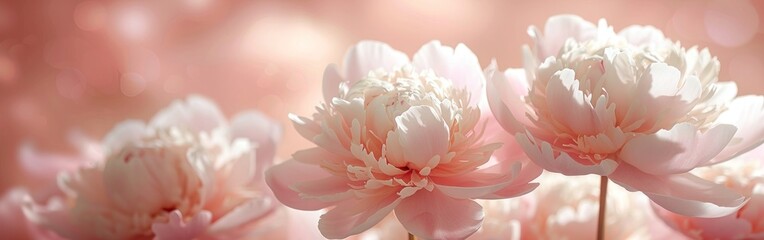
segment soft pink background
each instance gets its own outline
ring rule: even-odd
[[[31,142],[44,151],[70,153],[74,151],[67,143],[67,134],[76,129],[99,139],[116,123],[127,118],[146,119],[173,100],[195,92],[213,98],[229,116],[242,109],[256,108],[284,123],[286,132],[279,156],[286,159],[293,151],[307,146],[307,142],[295,133],[287,121],[287,112],[308,115],[320,100],[320,85],[323,68],[330,63],[341,63],[341,58],[347,48],[363,38],[380,40],[410,54],[430,39],[439,39],[450,46],[463,41],[478,55],[483,66],[496,57],[501,68],[521,65],[520,46],[530,41],[525,32],[529,25],[542,26],[548,16],[563,13],[579,14],[592,22],[604,17],[618,29],[631,24],[655,25],[673,39],[681,41],[685,46],[698,45],[709,48],[722,62],[721,79],[737,81],[742,94],[763,94],[764,88],[764,1],[721,0],[717,1],[676,0],[672,1],[554,1],[550,0],[528,1],[268,1],[181,0],[163,1],[135,0],[116,1],[35,0],[2,0],[0,4],[0,193],[14,184],[35,185],[22,177],[16,159],[18,146],[23,141]]]

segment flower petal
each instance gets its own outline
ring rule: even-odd
[[[341,75],[335,64],[329,64],[325,69],[323,75],[322,89],[325,102],[328,104],[332,102],[332,98],[339,96],[340,86],[345,80]]]
[[[159,222],[152,224],[151,228],[155,236],[155,240],[193,239],[203,236],[207,230],[212,218],[212,214],[207,211],[201,211],[188,221],[184,221],[182,214],[178,209],[169,213],[169,221],[166,223]]]
[[[729,145],[717,156],[708,164],[712,164],[728,160],[753,149],[760,145],[764,142],[764,124],[760,124],[764,117],[764,96],[753,96],[749,95],[736,98],[728,105],[728,110],[722,113],[717,119],[717,123],[726,124],[732,124],[738,128]]]
[[[81,232],[79,229],[71,219],[70,209],[65,206],[61,198],[53,198],[48,201],[46,205],[39,205],[28,195],[24,196],[22,209],[25,217],[30,222],[36,225],[54,232],[59,236],[68,239],[86,239],[94,237],[85,232]]]
[[[201,96],[195,95],[190,95],[185,101],[181,100],[174,101],[171,105],[157,113],[150,122],[149,126],[153,128],[184,127],[197,132],[209,132],[218,127],[226,123],[225,117],[216,104],[211,100]]]
[[[355,82],[366,77],[369,72],[380,68],[389,72],[410,62],[407,55],[394,49],[385,43],[376,41],[361,41],[354,46],[346,53],[343,64],[344,68],[344,78],[350,86]],[[327,85],[331,83],[324,83]]]
[[[413,57],[412,63],[419,71],[428,69],[432,69],[436,75],[451,80],[456,88],[466,89],[470,94],[470,103],[474,105],[478,104],[482,96],[485,79],[480,64],[476,55],[464,44],[458,44],[455,49],[448,46],[443,46],[439,41],[435,40],[428,43],[421,47]]]
[[[146,131],[146,125],[142,121],[136,120],[126,120],[119,123],[113,128],[106,135],[102,141],[102,145],[103,149],[105,155],[116,152],[125,147],[125,145],[131,142],[135,141],[139,139],[143,136]]]
[[[652,26],[632,25],[621,30],[621,31],[617,34],[627,40],[631,44],[637,46],[645,46],[656,43],[661,43],[665,40],[665,36],[661,31],[656,28]]]
[[[431,191],[421,190],[402,201],[395,210],[395,214],[404,227],[411,233],[419,238],[428,239],[463,239],[475,233],[480,227],[484,218],[483,208],[478,204],[472,200],[466,199],[454,199],[436,190]]]
[[[613,172],[619,165],[614,160],[606,159],[597,164],[587,165],[580,163],[564,152],[558,152],[552,149],[552,147],[548,142],[537,139],[529,133],[524,134],[517,134],[516,138],[518,142],[523,148],[530,159],[539,166],[548,171],[560,173],[570,176],[581,175],[594,174],[606,176]]]
[[[489,106],[494,116],[501,126],[507,131],[511,133],[523,132],[529,122],[525,116],[527,107],[522,99],[528,94],[528,87],[524,72],[518,69],[508,69],[506,73],[497,72],[496,67],[496,63],[493,61],[485,71],[485,74],[488,79],[487,84],[487,95]]]
[[[400,204],[402,198],[394,193],[374,198],[368,198],[360,199],[352,198],[339,203],[336,208],[334,208],[320,217],[318,228],[326,238],[334,239],[343,238],[364,232],[378,223],[394,209]]]
[[[433,107],[425,106],[415,106],[410,108],[394,119],[398,125],[396,129],[405,159],[417,169],[424,168],[431,159],[436,156],[445,155],[448,151],[450,136],[449,128]]]
[[[208,231],[210,234],[223,233],[233,230],[239,229],[243,226],[261,219],[273,211],[277,205],[269,198],[255,198],[236,207],[224,215],[216,219],[214,223],[210,226]]]
[[[291,188],[298,184],[314,181],[332,176],[329,173],[317,166],[298,162],[295,160],[291,159],[287,161],[276,165],[268,169],[265,174],[266,183],[271,189],[278,200],[285,205],[294,208],[302,210],[318,210],[336,204],[336,202],[325,202],[314,199],[308,199],[301,197],[299,193]]]
[[[261,179],[264,171],[273,164],[274,156],[275,158],[277,144],[280,142],[283,132],[280,124],[272,120],[260,112],[254,111],[246,111],[238,114],[232,118],[229,130],[232,138],[245,138],[256,144],[256,166],[255,170],[256,172],[255,179]]]
[[[599,119],[594,110],[594,107],[591,102],[591,95],[586,95],[579,88],[579,82],[575,78],[575,72],[571,69],[566,68],[557,72],[549,82],[546,91],[548,109],[553,118],[572,130],[575,133],[581,135],[594,135],[604,130],[604,123]]]
[[[18,155],[19,163],[25,174],[38,178],[45,179],[55,178],[58,172],[74,170],[88,160],[82,156],[72,156],[57,154],[51,154],[39,151],[30,143],[26,142],[21,144]]]
[[[528,33],[535,42],[535,51],[540,61],[550,56],[556,56],[564,44],[567,39],[573,39],[580,42],[592,39],[597,35],[597,27],[592,23],[576,15],[557,15],[549,18],[545,25],[543,34],[534,26],[529,27]]]
[[[637,136],[626,143],[622,149],[619,157],[626,162],[646,173],[658,175],[673,174],[688,172],[696,167],[704,165],[722,151],[732,138],[736,131],[735,126],[724,124],[715,126],[707,131],[701,133],[696,127],[689,123],[679,123],[669,130],[660,130],[654,134]]]
[[[695,217],[720,217],[733,213],[743,206],[747,200],[745,197],[721,185],[707,181],[689,173],[666,175],[659,176],[647,174],[634,167],[627,164],[621,164],[612,174],[608,176],[611,180],[631,191],[640,191],[646,194],[652,201],[666,209],[679,214]]]

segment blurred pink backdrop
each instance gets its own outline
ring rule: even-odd
[[[529,42],[526,32],[528,25],[542,25],[549,16],[564,13],[574,13],[592,21],[605,18],[618,29],[632,24],[653,25],[663,30],[668,37],[682,42],[684,46],[697,45],[708,48],[722,62],[721,79],[737,81],[741,94],[764,94],[764,1],[730,0],[700,1],[691,0],[599,1],[337,1],[255,1],[187,0],[159,1],[137,0],[102,1],[52,0],[2,0],[0,4],[0,150],[0,193],[17,184],[32,186],[36,183],[23,179],[16,160],[21,142],[33,143],[40,151],[74,153],[66,138],[74,130],[99,140],[115,123],[127,118],[146,119],[175,99],[195,92],[213,98],[229,116],[242,109],[255,108],[282,122],[285,127],[285,135],[278,156],[285,160],[294,151],[307,146],[308,142],[296,134],[287,120],[287,113],[309,115],[321,99],[320,85],[323,69],[328,63],[341,63],[341,57],[349,46],[362,39],[380,40],[410,54],[428,40],[439,39],[450,46],[463,41],[477,54],[485,67],[493,57],[497,59],[500,69],[520,65],[520,46]]]

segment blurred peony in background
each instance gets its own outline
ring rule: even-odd
[[[79,134],[99,139],[115,124],[125,118],[146,119],[174,99],[183,98],[193,92],[213,98],[227,116],[246,108],[256,108],[285,125],[285,134],[276,158],[284,159],[297,150],[309,146],[308,141],[298,136],[287,120],[287,113],[309,115],[316,103],[322,100],[320,88],[323,69],[329,63],[341,63],[342,55],[348,47],[360,40],[369,39],[384,41],[409,54],[413,54],[422,44],[436,38],[450,46],[463,41],[475,52],[484,67],[495,56],[502,68],[521,66],[520,46],[529,42],[525,29],[531,25],[542,26],[549,16],[562,13],[574,13],[592,22],[604,17],[617,29],[633,24],[653,25],[662,29],[668,38],[681,41],[684,46],[698,45],[709,49],[722,63],[720,80],[736,80],[741,94],[764,93],[764,1],[731,0],[613,1],[433,1],[245,1],[199,0],[149,1],[5,0],[0,2],[0,117],[0,186],[0,192],[5,192],[15,185],[33,187],[38,183],[22,177],[16,160],[21,146],[33,145],[37,149],[48,152],[78,152],[68,141]]]

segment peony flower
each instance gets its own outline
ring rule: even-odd
[[[540,185],[535,191],[521,197],[496,201],[487,201],[483,204],[487,212],[484,227],[468,239],[486,239],[594,239],[597,233],[591,229],[596,229],[598,219],[599,179],[591,176],[579,176],[565,177],[558,174],[546,173],[537,179]],[[650,237],[648,225],[649,216],[645,210],[649,205],[640,196],[620,188],[613,188],[608,195],[605,234],[605,239],[645,239]]]
[[[740,158],[738,159],[709,167],[696,169],[692,171],[704,179],[724,185],[751,199],[745,205],[736,212],[728,215],[716,218],[695,218],[674,214],[658,206],[654,207],[655,213],[670,227],[692,239],[764,239],[764,164],[759,160],[753,160],[749,158]]]
[[[326,238],[342,238],[361,233],[375,225],[393,211],[406,230],[423,239],[462,239],[473,233],[480,227],[484,215],[482,207],[472,199],[497,199],[518,196],[535,189],[536,183],[528,183],[541,172],[538,168],[526,168],[523,162],[512,159],[498,159],[492,162],[490,156],[502,144],[485,142],[482,136],[481,112],[479,106],[484,80],[477,57],[465,46],[460,44],[455,48],[446,47],[435,41],[424,45],[414,56],[411,63],[406,55],[382,43],[366,41],[355,45],[347,54],[342,72],[333,65],[327,67],[324,76],[324,94],[326,103],[319,106],[312,118],[290,116],[296,129],[302,136],[316,144],[316,147],[296,152],[290,160],[270,168],[266,174],[266,180],[279,201],[290,207],[303,210],[316,210],[333,207],[320,217],[318,225],[320,231]]]
[[[262,233],[276,207],[263,181],[263,169],[271,165],[280,133],[279,126],[256,111],[238,114],[229,124],[215,104],[205,98],[193,96],[184,101],[179,101],[158,113],[148,124],[135,120],[128,120],[117,125],[104,139],[99,146],[102,159],[72,172],[59,173],[59,187],[66,195],[43,206],[28,201],[24,207],[25,215],[32,221],[55,232],[64,238],[79,239],[177,239],[242,238]]]
[[[736,96],[736,85],[732,82],[718,82],[719,63],[706,49],[684,48],[679,44],[666,39],[660,31],[650,26],[630,26],[617,34],[602,19],[598,27],[576,16],[555,16],[548,20],[543,33],[532,26],[529,31],[536,44],[534,49],[524,48],[525,69],[510,69],[497,74],[495,65],[487,68],[489,104],[504,129],[514,134],[531,159],[546,170],[571,175],[595,174],[604,176],[631,191],[641,191],[657,204],[679,214],[701,217],[718,217],[736,211],[746,200],[743,196],[720,185],[702,179],[688,172],[694,168],[723,162],[760,144],[764,138],[764,96]]]

